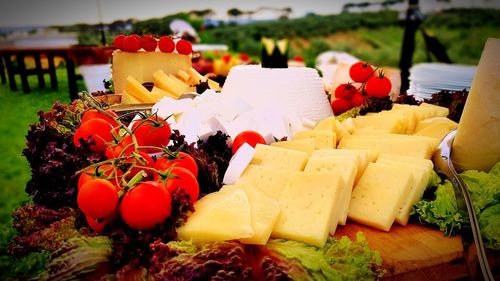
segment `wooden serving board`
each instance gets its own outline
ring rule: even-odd
[[[352,223],[349,223],[345,226],[339,226],[335,234],[336,237],[347,236],[354,240],[356,233],[361,231],[365,234],[368,244],[371,249],[378,250],[383,260],[383,265],[387,272],[384,279],[391,280],[451,280],[461,278],[468,275],[463,259],[463,248],[460,236],[444,237],[441,231],[417,224],[409,224],[405,226],[394,225],[389,232],[386,232]]]

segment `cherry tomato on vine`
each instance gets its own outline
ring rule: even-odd
[[[367,79],[371,77],[373,73],[373,67],[368,63],[363,61],[359,61],[359,62],[352,64],[349,70],[349,74],[352,80],[356,82],[363,82],[367,81]]]
[[[101,112],[96,109],[88,109],[83,115],[81,119],[81,123],[83,123],[91,119],[95,118],[99,118],[104,120],[110,123],[113,127],[117,127],[118,125],[116,119],[118,119],[118,115],[112,110],[108,109],[104,111],[113,117],[111,117]]]
[[[129,179],[133,178],[136,174],[142,171],[146,172],[146,179],[151,179],[153,176],[154,172],[152,170],[146,169],[149,168],[154,168],[155,164],[155,162],[151,156],[145,152],[141,151],[140,150],[137,154],[131,153],[125,153],[128,155],[124,155],[129,158],[123,161],[125,162],[137,166],[132,168],[130,173],[127,178]]]
[[[339,115],[353,108],[353,105],[351,100],[343,98],[340,98],[333,100],[331,104],[332,108],[332,109],[335,115]]]
[[[389,95],[392,86],[391,81],[380,72],[377,76],[372,77],[366,82],[365,87],[365,91],[368,96],[376,97],[377,98],[382,98],[388,95]]]
[[[258,143],[262,144],[266,144],[266,142],[264,138],[258,132],[250,130],[245,130],[247,131],[243,131],[237,135],[233,141],[232,148],[232,152],[234,155],[239,148],[239,147],[245,143],[248,143],[250,146],[255,147]]]
[[[111,164],[104,164],[97,167],[97,171],[94,167],[89,167],[86,171],[80,174],[77,186],[79,191],[82,187],[82,186],[91,180],[97,178],[106,178],[113,177],[112,179],[108,179],[115,187],[119,188],[119,185],[117,181],[123,174],[121,170]]]
[[[99,153],[104,153],[106,148],[106,143],[112,141],[111,129],[113,129],[112,125],[108,122],[102,119],[98,118],[94,118],[88,120],[80,125],[74,134],[74,138],[73,139],[75,146],[79,147],[81,145],[80,140],[81,139],[87,140],[90,136],[95,142],[95,144],[91,145],[90,148],[92,151]]]
[[[116,209],[118,202],[118,193],[114,185],[110,181],[103,179],[92,179],[82,186],[78,193],[77,200],[78,206],[84,214],[93,218],[104,218],[108,216]]]
[[[105,151],[105,155],[108,159],[112,159],[122,157],[125,155],[130,155],[131,152],[134,151],[133,141],[131,136],[129,135],[124,135],[121,140],[117,143],[114,142],[109,144],[108,145]]]
[[[342,84],[341,84],[336,88],[334,93],[336,98],[350,98],[354,95],[360,92],[358,90],[352,83],[344,83]]]
[[[171,207],[172,201],[171,196],[165,186],[158,182],[151,181],[147,181],[138,184],[130,190],[124,195],[119,208],[121,216],[125,223],[130,227],[137,230],[147,230],[152,228],[161,223],[171,215]]]
[[[171,133],[171,129],[167,121],[163,118],[155,115],[156,116],[151,116],[146,119],[143,119],[135,121],[132,126],[132,130],[136,136],[139,146],[153,146],[161,148],[167,146],[170,140]],[[154,148],[148,148],[144,150],[150,153],[159,152],[159,150]]]
[[[94,230],[97,233],[102,233],[102,232],[107,225],[111,223],[117,218],[118,214],[118,209],[115,209],[112,214],[104,218],[100,219],[96,219],[89,216],[85,216],[88,224],[90,228]]]
[[[188,170],[184,168],[175,166],[170,170],[170,175],[166,182],[166,187],[168,191],[172,194],[177,188],[183,189],[190,197],[192,203],[196,202],[198,198],[200,189],[199,190],[199,185],[197,180],[195,176]],[[158,180],[159,174],[157,178]]]
[[[170,155],[160,157],[156,160],[154,168],[161,171],[166,171],[172,166],[185,168],[191,172],[192,172],[195,177],[199,176],[198,175],[198,167],[194,158],[189,154],[181,151],[181,152],[176,153],[174,160],[170,158]]]
[[[365,96],[359,93],[357,93],[352,96],[351,101],[354,107],[355,106],[360,106],[364,104],[365,100]]]

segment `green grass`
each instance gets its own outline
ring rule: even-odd
[[[44,89],[37,88],[37,77],[29,77],[29,81],[32,91],[26,94],[19,90],[15,92],[11,91],[8,84],[0,84],[0,110],[2,117],[0,124],[0,147],[2,148],[0,156],[0,257],[0,276],[17,276],[19,272],[11,271],[24,271],[30,269],[13,267],[18,262],[14,258],[6,256],[6,247],[15,233],[11,226],[11,212],[22,203],[30,200],[24,190],[27,182],[30,178],[30,169],[27,161],[22,155],[22,151],[25,146],[25,137],[30,125],[38,120],[37,111],[48,111],[56,99],[64,103],[70,102],[65,69],[57,69],[57,75],[60,89],[56,92],[48,87]],[[79,89],[84,90],[83,82],[79,80]],[[19,79],[17,85],[20,90]],[[11,270],[10,274],[4,270]],[[47,75],[44,80],[49,80]]]

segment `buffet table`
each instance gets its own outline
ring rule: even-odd
[[[2,72],[2,83],[6,83],[5,75],[3,71],[3,64],[5,64],[9,86],[12,91],[17,91],[16,77],[14,76],[19,75],[23,92],[28,93],[31,91],[27,76],[36,75],[38,80],[38,86],[43,89],[45,86],[44,74],[49,74],[51,87],[52,89],[57,90],[58,86],[56,71],[56,66],[53,58],[58,57],[62,58],[65,62],[69,91],[71,99],[77,98],[78,89],[76,81],[82,77],[77,75],[75,69],[78,65],[107,63],[114,48],[103,46],[60,46],[48,47],[26,46],[2,45],[0,48],[0,53]],[[33,57],[35,64],[35,68],[28,68],[24,59],[28,57]],[[42,67],[42,58],[46,58],[48,62],[48,68]]]

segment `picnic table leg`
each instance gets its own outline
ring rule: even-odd
[[[56,71],[54,59],[54,55],[50,53],[47,55],[48,63],[48,67],[50,79],[51,87],[52,89],[57,90],[58,88],[58,83],[56,73]]]
[[[24,54],[18,54],[16,55],[17,59],[18,69],[20,75],[22,87],[24,93],[29,93],[30,91],[29,83],[28,83],[26,66],[24,60],[25,57]]]
[[[34,55],[35,65],[35,70],[37,74],[39,88],[45,88],[45,83],[42,66],[41,63],[41,57],[39,53],[35,53]]]
[[[11,58],[11,54],[8,53],[3,55],[3,59],[5,63],[7,71],[7,73],[9,84],[11,91],[17,91],[17,87],[15,79],[15,71]]]
[[[5,69],[4,60],[2,56],[0,56],[0,75],[1,83],[4,84],[7,82],[6,78]]]
[[[68,84],[70,96],[71,100],[74,100],[78,98],[78,91],[75,70],[75,64],[71,58],[66,57],[66,66],[67,70]]]

